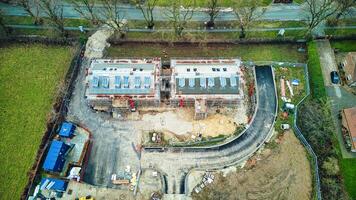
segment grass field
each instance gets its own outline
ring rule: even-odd
[[[323,79],[320,62],[319,55],[317,49],[316,43],[313,41],[308,43],[308,68],[310,77],[310,84],[311,92],[314,98],[322,98],[326,97],[326,92]]]
[[[356,40],[342,40],[340,41],[331,41],[331,44],[332,48],[335,48],[342,52],[345,52],[356,51]]]
[[[280,126],[285,123],[286,123],[292,126],[293,124],[294,117],[293,113],[289,113],[289,115],[287,118],[283,118],[281,110],[282,110],[284,103],[282,99],[281,98],[281,91],[280,80],[282,77],[286,80],[293,81],[291,80],[298,79],[299,81],[299,85],[297,86],[292,86],[294,95],[292,96],[285,82],[285,89],[286,97],[291,100],[290,102],[295,105],[297,105],[306,95],[306,80],[305,76],[304,67],[275,67],[274,69],[276,86],[278,95],[278,115],[275,124],[275,130],[279,133],[283,133],[283,131]]]
[[[297,51],[299,46],[286,44],[280,45],[241,45],[217,45],[204,47],[200,46],[185,45],[183,46],[172,46],[152,44],[125,44],[123,45],[112,45],[108,50],[108,57],[162,57],[164,60],[164,50],[167,54],[166,61],[171,57],[241,57],[245,61],[249,60],[254,61],[275,61],[298,62],[303,63],[306,59],[305,54]]]
[[[325,32],[326,35],[341,36],[356,36],[356,29],[326,29]]]
[[[27,182],[27,173],[33,164],[40,142],[45,130],[47,117],[51,109],[56,93],[57,88],[64,78],[74,53],[73,48],[67,47],[36,45],[13,44],[0,48],[0,89],[1,93],[0,98],[0,199],[19,199],[22,192]]]

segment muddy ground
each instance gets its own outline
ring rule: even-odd
[[[225,199],[258,200],[266,199],[277,200],[283,199],[304,200],[311,199],[312,183],[310,167],[305,150],[293,133],[288,132],[279,140],[280,144],[269,148],[265,148],[260,154],[253,157],[249,160],[243,169],[238,169],[233,172],[216,174],[216,178],[213,183],[206,187],[198,194],[193,192],[192,197],[197,200],[216,199]]]

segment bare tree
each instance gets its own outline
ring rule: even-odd
[[[22,7],[34,20],[34,24],[37,25],[42,23],[42,21],[40,17],[39,18],[40,8],[38,0],[17,0],[17,2],[16,3]]]
[[[97,25],[99,21],[98,18],[97,13],[96,15],[95,4],[96,0],[80,0],[82,1],[75,0],[71,0],[71,2],[74,6],[74,8],[76,11],[78,13],[84,18],[89,21],[94,25]]]
[[[305,0],[306,6],[306,16],[308,32],[306,33],[310,34],[320,23],[336,13],[340,8],[340,4],[339,4],[334,0]]]
[[[157,1],[158,0],[134,0],[134,2],[141,11],[146,22],[147,28],[152,30],[155,24],[154,22],[153,11],[156,5]]]
[[[261,18],[261,17],[265,12],[266,9],[264,8],[259,9],[258,5],[259,1],[257,0],[237,0],[236,4],[235,2],[234,12],[237,19],[237,22],[240,29],[240,38],[245,38],[246,36],[246,29],[250,26],[252,22],[256,21]]]
[[[356,5],[356,0],[337,0],[337,2],[339,5],[339,9],[336,15],[336,19],[339,19],[341,16],[346,15],[350,12],[350,8],[355,7]]]
[[[40,6],[46,14],[48,17],[50,21],[60,33],[63,36],[67,36],[67,34],[64,28],[64,27],[63,6],[58,4],[58,1],[54,0],[40,0]]]
[[[165,14],[169,19],[174,29],[175,33],[176,36],[181,37],[186,26],[188,21],[192,18],[194,11],[195,5],[195,1],[191,1],[189,5],[187,5],[187,8],[183,8],[180,0],[172,0],[170,4],[171,5],[168,9]]]
[[[101,24],[104,24],[112,28],[117,32],[119,32],[121,36],[125,36],[126,27],[126,23],[121,12],[119,8],[119,0],[103,0],[102,3],[103,7],[100,11],[101,16],[98,19]]]
[[[209,0],[207,5],[208,7],[207,14],[208,14],[210,18],[206,25],[208,28],[216,26],[215,25],[215,20],[216,18],[219,14],[220,10],[219,6],[220,2],[220,0]]]

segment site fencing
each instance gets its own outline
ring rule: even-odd
[[[305,99],[309,97],[310,93],[309,77],[308,68],[307,64],[301,63],[280,62],[270,61],[262,61],[253,63],[260,65],[264,65],[268,64],[274,66],[278,66],[299,67],[303,67],[304,69],[305,78],[306,84],[306,94],[298,103],[295,107],[294,117],[293,121],[293,125],[294,131],[297,137],[301,142],[307,151],[311,159],[311,164],[314,170],[314,174],[313,172],[314,178],[314,186],[315,194],[317,199],[320,200],[322,199],[320,184],[320,180],[318,164],[318,160],[317,156],[311,146],[307,141],[303,135],[297,124],[298,113],[298,109],[301,103],[303,103]]]
[[[310,93],[309,76],[308,70],[308,66],[305,64],[295,64],[291,67],[296,67],[300,66],[304,67],[305,78],[306,82],[306,96],[303,97],[301,101],[299,101],[295,108],[293,124],[294,131],[296,135],[303,145],[307,151],[311,159],[312,164],[311,162],[313,169],[314,167],[314,174],[313,172],[314,178],[314,186],[315,194],[317,199],[320,200],[322,199],[320,185],[320,180],[318,164],[318,160],[317,156],[313,150],[311,146],[307,141],[303,135],[297,124],[298,113],[298,109],[301,103],[303,103],[306,98],[309,97]],[[280,65],[280,63],[277,64]]]
[[[78,74],[82,59],[82,54],[85,48],[85,45],[81,45],[76,52],[66,76],[65,88],[62,93],[58,98],[57,105],[55,105],[56,114],[47,125],[47,129],[43,137],[37,153],[36,160],[29,174],[29,178],[28,183],[23,192],[21,199],[28,199],[31,193],[34,189],[35,185],[34,183],[41,178],[40,167],[43,161],[43,158],[50,144],[50,140],[54,135],[57,131],[58,128],[65,118],[67,111],[67,106],[70,100],[74,87],[74,82]]]

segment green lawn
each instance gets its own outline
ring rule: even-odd
[[[339,41],[331,41],[331,44],[332,48],[335,48],[342,52],[345,52],[356,51],[356,40],[341,40]]]
[[[354,158],[352,159],[341,159],[340,165],[342,174],[344,179],[344,183],[347,191],[351,198],[352,199],[356,199],[356,159]]]
[[[308,67],[310,78],[310,84],[311,92],[314,98],[322,98],[326,97],[326,92],[323,79],[320,62],[319,55],[317,49],[316,43],[313,41],[308,43]]]
[[[108,57],[164,57],[163,51],[167,52],[167,60],[171,57],[240,57],[244,60],[261,61],[279,61],[298,62],[302,63],[305,62],[305,54],[297,51],[298,45],[283,44],[283,45],[244,45],[217,45],[204,47],[200,46],[187,45],[181,46],[180,45],[172,46],[153,44],[125,44],[121,45],[112,45],[108,50]]]
[[[34,20],[33,19],[32,17],[26,16],[7,16],[4,18],[4,22],[7,24],[24,25],[33,25]],[[81,25],[86,27],[90,27],[91,26],[88,20],[84,19],[78,19],[66,18],[64,21],[65,26],[71,26],[76,27]],[[43,18],[44,22],[43,21],[43,25],[50,25],[51,23],[49,19],[45,18]]]
[[[356,29],[326,29],[325,32],[326,35],[341,36],[356,36]]]
[[[54,100],[58,86],[62,83],[74,53],[73,48],[60,46],[47,46],[36,44],[31,45],[17,44],[0,47],[0,89],[1,93],[0,98],[0,190],[0,199],[19,199],[28,179],[27,174],[33,163],[42,137],[46,128],[46,122]]]
[[[306,95],[306,81],[305,76],[304,67],[274,67],[275,78],[277,91],[278,95],[278,115],[275,124],[275,129],[278,133],[282,133],[283,131],[280,126],[285,123],[286,123],[292,126],[293,124],[294,117],[293,113],[289,113],[289,115],[286,119],[282,117],[282,113],[281,111],[284,104],[283,100],[281,98],[281,91],[280,80],[282,77],[286,80],[290,80],[290,84],[293,79],[298,79],[299,81],[299,85],[297,86],[292,86],[294,95],[292,97],[290,93],[286,83],[285,84],[285,89],[286,97],[291,100],[291,104],[297,105]]]
[[[293,3],[297,3],[300,4],[304,3],[305,0],[293,0]]]

